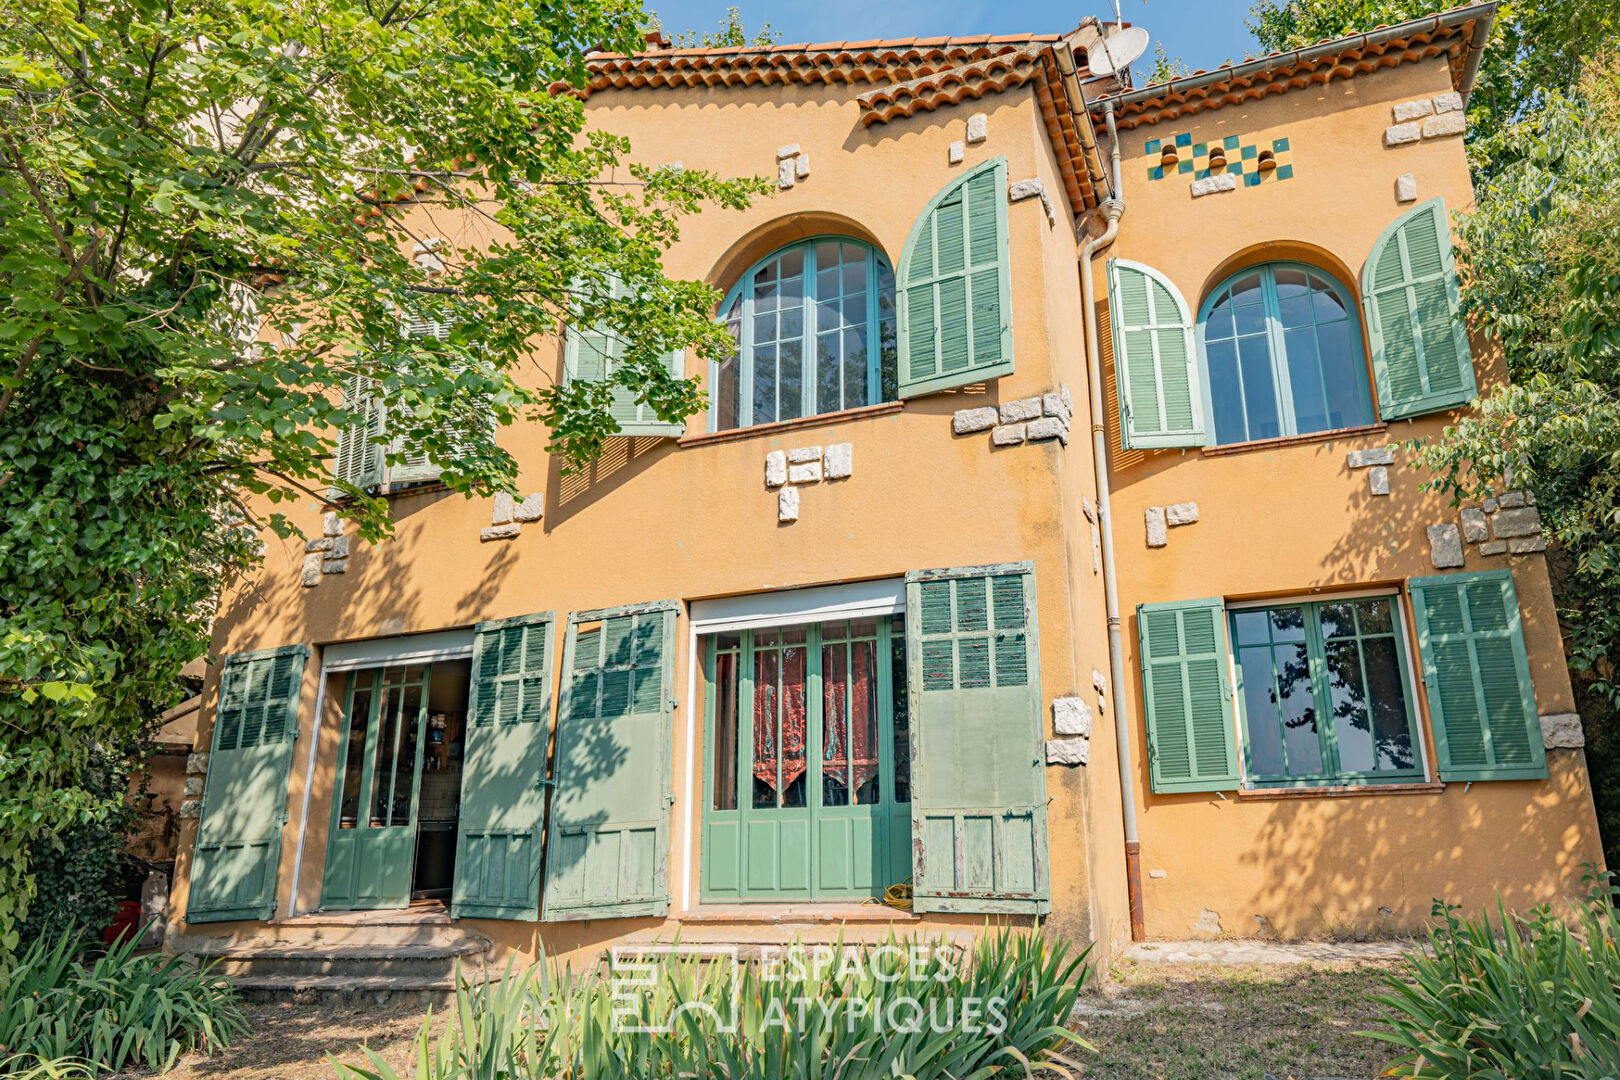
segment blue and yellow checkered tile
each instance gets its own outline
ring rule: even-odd
[[[1174,145],[1178,152],[1178,160],[1172,172],[1176,174],[1191,174],[1194,179],[1205,179],[1212,174],[1210,159],[1212,152],[1217,146],[1224,152],[1225,164],[1218,172],[1241,178],[1245,186],[1290,179],[1293,175],[1290,142],[1287,138],[1273,139],[1268,150],[1277,168],[1260,170],[1262,145],[1258,143],[1244,143],[1239,135],[1226,136],[1218,143],[1193,143],[1191,133],[1180,133],[1166,138],[1145,141],[1145,150],[1148,155],[1161,155],[1167,145]],[[1148,180],[1163,180],[1167,170],[1161,163],[1148,166]]]

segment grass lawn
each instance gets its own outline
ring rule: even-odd
[[[1099,1050],[1088,1058],[1087,1077],[1127,1080],[1361,1080],[1375,1078],[1391,1057],[1380,1044],[1354,1033],[1374,1027],[1378,1006],[1371,1000],[1388,965],[1365,963],[1324,966],[1147,964],[1125,961],[1115,968],[1113,982],[1103,994],[1083,996],[1077,1027]],[[358,1064],[363,1040],[400,1068],[407,1063],[423,1011],[413,1006],[354,1008],[279,1004],[246,1007],[253,1033],[213,1058],[192,1057],[168,1077],[178,1080],[333,1080],[327,1053]]]

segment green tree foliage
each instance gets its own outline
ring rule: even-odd
[[[672,377],[658,358],[677,346],[715,356],[730,340],[710,319],[717,296],[703,284],[665,279],[659,257],[677,239],[679,219],[706,206],[743,207],[764,183],[633,163],[625,139],[584,129],[582,102],[548,86],[584,83],[587,49],[638,47],[642,14],[635,0],[96,0],[0,0],[0,960],[12,948],[31,893],[30,852],[110,813],[115,803],[82,783],[96,746],[119,745],[180,696],[179,668],[202,652],[221,583],[257,566],[260,528],[295,531],[279,508],[300,497],[324,498],[337,432],[355,420],[339,390],[352,375],[375,380],[396,433],[445,464],[444,483],[461,492],[514,491],[514,462],[497,446],[447,422],[472,410],[506,425],[522,418],[545,423],[566,466],[588,462],[612,428],[607,384],[518,386],[511,375],[522,364],[556,372],[556,349],[539,341],[567,320],[615,326],[627,344],[617,379],[669,420],[702,407],[696,381]],[[390,529],[384,502],[351,489],[344,510],[374,540]],[[404,336],[401,321],[414,315],[448,322],[449,340]],[[416,258],[432,238],[434,261]]]
[[[1162,41],[1155,42],[1154,63],[1142,85],[1153,85],[1167,82],[1191,74],[1191,70],[1180,56],[1171,57],[1166,51]]]
[[[730,5],[715,32],[688,30],[677,33],[672,41],[676,48],[715,48],[768,47],[780,40],[780,32],[773,30],[769,23],[762,23],[759,31],[751,35],[747,32],[738,7]],[[661,23],[654,13],[650,18],[653,26],[661,28]]]
[[[1530,114],[1548,100],[1550,94],[1569,92],[1580,78],[1583,61],[1620,35],[1620,6],[1609,0],[1506,0],[1495,14],[1491,35],[1468,107],[1469,132],[1474,139]],[[1448,0],[1257,0],[1246,23],[1265,52],[1296,48],[1445,10],[1457,6]],[[1492,159],[1471,147],[1476,171],[1488,167]]]

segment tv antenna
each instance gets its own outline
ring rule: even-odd
[[[1147,31],[1137,26],[1125,27],[1118,0],[1113,1],[1115,20],[1110,34],[1106,25],[1099,27],[1099,37],[1086,50],[1089,72],[1094,76],[1119,75],[1146,52],[1151,40]]]

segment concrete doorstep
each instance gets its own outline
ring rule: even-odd
[[[1282,942],[1248,939],[1218,939],[1214,940],[1152,941],[1133,943],[1123,955],[1130,960],[1146,963],[1182,964],[1324,964],[1360,961],[1384,961],[1395,960],[1423,948],[1423,942],[1417,939],[1368,941],[1364,942]]]

